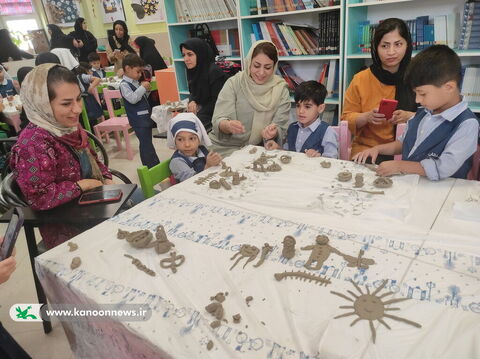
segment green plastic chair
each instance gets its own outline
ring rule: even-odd
[[[151,197],[155,195],[155,191],[153,187],[157,184],[170,177],[170,183],[175,185],[175,181],[171,175],[171,172],[169,168],[170,158],[153,167],[149,169],[147,166],[142,166],[137,169],[137,173],[139,178],[142,191],[146,199]]]

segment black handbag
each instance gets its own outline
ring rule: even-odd
[[[219,55],[219,52],[217,48],[213,38],[210,31],[208,24],[204,23],[200,23],[202,24],[196,24],[194,28],[190,31],[190,37],[196,37],[202,39],[207,42],[207,43],[212,50],[214,55],[215,56]]]

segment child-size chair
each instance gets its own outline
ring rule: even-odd
[[[338,136],[339,142],[339,159],[350,161],[351,145],[351,133],[348,128],[348,121],[340,121],[340,124],[337,126],[331,126],[336,132]]]
[[[122,147],[119,132],[123,132],[123,136],[125,141],[126,150],[128,159],[131,160],[133,159],[133,153],[130,142],[129,133],[128,131],[131,127],[126,116],[120,117],[116,117],[114,113],[112,101],[113,98],[122,98],[121,94],[119,90],[112,90],[104,89],[103,93],[109,114],[110,118],[94,126],[95,135],[99,138],[103,138],[101,136],[102,131],[108,133],[113,131],[114,133],[118,149],[118,151],[122,151]]]
[[[401,124],[397,124],[396,129],[395,140],[396,140],[402,135],[406,128],[406,123],[399,123]],[[400,160],[402,159],[402,155],[400,154],[394,156],[394,160]]]
[[[153,187],[157,184],[170,177],[170,184],[174,185],[176,182],[171,173],[169,166],[171,159],[168,159],[153,167],[149,168],[146,166],[142,166],[137,169],[137,173],[139,178],[142,191],[146,199],[151,197],[155,195],[155,191]]]

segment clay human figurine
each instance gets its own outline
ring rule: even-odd
[[[382,176],[378,177],[374,180],[373,185],[378,188],[388,188],[392,186],[393,184],[393,180],[387,177],[380,177]]]
[[[169,258],[162,259],[160,262],[160,266],[165,269],[171,269],[172,272],[175,273],[177,272],[177,267],[183,264],[185,260],[185,258],[182,254],[177,256],[175,252],[171,252]]]
[[[352,178],[352,173],[348,171],[341,171],[343,172],[339,172],[337,176],[338,181],[343,182],[347,182],[351,180]]]
[[[288,235],[284,237],[283,244],[282,256],[287,259],[290,259],[294,257],[295,253],[295,247],[296,241],[294,237],[289,235]]]
[[[265,260],[268,254],[272,251],[274,247],[269,245],[268,243],[265,243],[263,247],[262,247],[260,260],[253,266],[255,267],[259,267]]]
[[[233,260],[238,257],[238,258],[235,263],[234,263],[230,269],[231,270],[237,265],[239,261],[246,257],[248,258],[243,267],[244,269],[247,264],[255,259],[260,251],[258,247],[251,245],[245,244],[240,247],[240,249],[235,255],[230,258],[230,260]]]
[[[373,259],[364,258],[360,258],[349,256],[341,252],[328,244],[329,240],[328,236],[322,235],[317,235],[315,243],[316,244],[300,248],[303,250],[311,250],[312,252],[304,267],[310,270],[318,270],[322,268],[324,262],[327,260],[331,253],[337,254],[345,259],[349,263],[348,266],[350,267],[359,265],[360,266],[364,266],[364,268],[368,268],[369,265],[374,263]],[[316,265],[312,264],[316,263]]]
[[[363,173],[357,173],[355,176],[355,182],[354,187],[358,188],[363,187],[364,184],[364,180]]]

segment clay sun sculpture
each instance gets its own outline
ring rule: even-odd
[[[421,325],[410,320],[386,313],[389,311],[399,310],[401,308],[386,308],[385,306],[410,299],[411,298],[396,298],[385,301],[381,300],[385,297],[394,294],[390,291],[379,295],[377,294],[384,288],[387,283],[386,279],[372,294],[367,286],[366,289],[367,293],[364,293],[358,285],[352,281],[351,282],[360,294],[360,296],[349,290],[347,291],[353,298],[339,292],[331,291],[331,293],[336,295],[353,303],[352,305],[344,306],[340,306],[341,309],[353,309],[353,311],[333,317],[335,319],[355,315],[358,317],[349,325],[352,326],[361,320],[368,320],[372,336],[373,343],[375,343],[376,337],[376,333],[373,322],[376,320],[390,330],[390,326],[383,319],[387,318],[403,322],[421,329]]]

